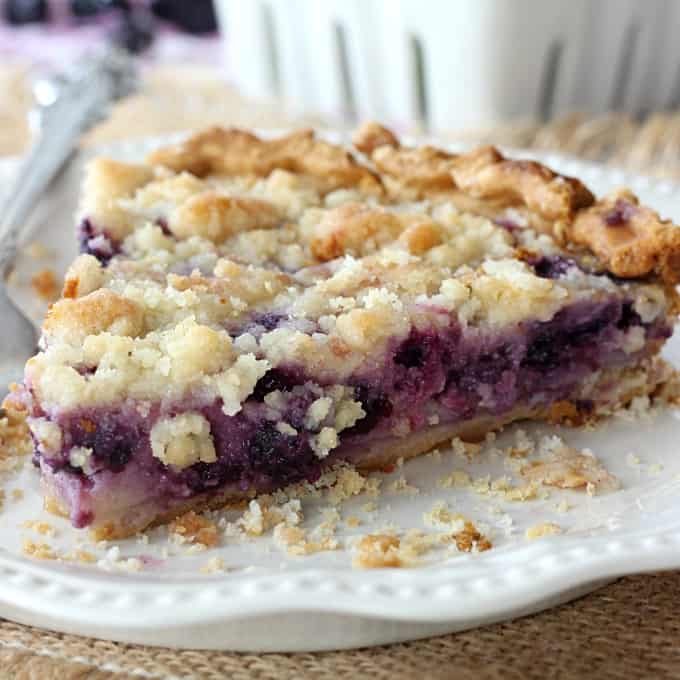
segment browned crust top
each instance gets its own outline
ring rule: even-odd
[[[537,161],[507,159],[495,147],[485,146],[467,153],[455,154],[430,146],[404,147],[390,130],[372,121],[358,129],[353,137],[353,146],[367,157],[369,164],[365,165],[342,147],[317,139],[312,130],[301,130],[276,139],[262,139],[244,130],[213,128],[197,134],[177,145],[157,150],[149,156],[149,162],[178,172],[187,171],[200,177],[212,174],[266,176],[276,169],[284,169],[308,177],[323,193],[342,188],[353,188],[391,200],[437,198],[451,201],[460,207],[492,218],[510,207],[518,209],[533,228],[550,232],[565,244],[592,252],[604,268],[620,278],[658,277],[671,286],[680,281],[680,231],[649,208],[642,207],[630,192],[623,192],[598,200],[578,179],[558,174]],[[324,260],[333,256],[337,247],[337,234],[330,233],[315,245]],[[351,239],[347,232],[356,218],[353,214],[343,229],[344,239]]]
[[[282,169],[314,178],[321,191],[327,192],[346,187],[358,187],[368,193],[382,193],[382,186],[379,179],[342,147],[317,139],[313,131],[308,129],[297,131],[283,137],[266,140],[244,130],[214,127],[195,135],[180,144],[155,151],[149,157],[148,161],[177,171],[187,171],[199,177],[212,174],[268,176],[274,169]]]
[[[495,207],[520,206],[528,211],[532,226],[548,230],[565,243],[590,250],[608,271],[622,278],[637,278],[654,274],[672,286],[680,281],[680,229],[668,221],[662,220],[656,212],[640,205],[636,197],[626,190],[596,201],[593,195],[578,179],[559,175],[537,161],[507,159],[497,149],[487,146],[458,156],[429,146],[414,148],[402,147],[392,133],[375,123],[368,123],[354,134],[355,147],[367,154],[380,173],[396,181],[391,191],[415,190],[417,196],[446,192],[456,201],[456,193],[491,204],[479,208],[485,214],[491,214]]]

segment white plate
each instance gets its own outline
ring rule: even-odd
[[[4,488],[24,488],[24,499],[14,502],[8,494],[0,519],[0,616],[23,623],[113,640],[180,647],[262,651],[325,650],[392,642],[459,630],[539,610],[582,594],[621,574],[680,567],[680,456],[676,455],[680,424],[674,412],[666,411],[651,421],[631,422],[617,418],[596,431],[560,430],[565,439],[576,446],[589,446],[624,483],[621,491],[591,498],[577,492],[553,491],[548,499],[517,503],[482,497],[468,490],[437,488],[436,479],[453,469],[467,469],[473,476],[505,474],[501,457],[486,457],[469,464],[444,451],[439,461],[428,456],[411,462],[383,481],[384,489],[401,474],[422,492],[414,496],[384,492],[378,500],[380,510],[374,517],[360,510],[368,498],[354,498],[341,507],[343,516],[357,515],[365,521],[360,527],[338,531],[342,540],[381,528],[388,520],[401,528],[424,528],[422,515],[441,499],[492,533],[495,549],[478,555],[437,556],[425,566],[411,569],[366,571],[352,570],[350,551],[343,550],[296,558],[286,556],[265,537],[246,544],[225,540],[223,547],[188,556],[179,549],[165,560],[158,559],[167,541],[163,528],[152,531],[148,546],[133,539],[118,542],[122,555],[149,558],[141,572],[129,573],[56,562],[34,562],[21,555],[22,539],[47,542],[59,551],[73,549],[84,537],[64,521],[42,513],[35,471],[27,467]],[[43,310],[25,286],[32,272],[47,265],[61,272],[75,253],[72,220],[83,161],[82,153],[57,183],[36,217],[40,241],[54,251],[57,260],[43,262],[22,257],[14,294],[38,319]],[[540,158],[563,172],[579,176],[598,193],[626,183],[663,214],[680,222],[680,188],[559,156],[522,153]],[[163,140],[156,139],[109,147],[105,152],[126,159],[135,159]],[[526,527],[552,520],[567,530],[563,535],[528,541],[523,537]],[[42,537],[20,525],[25,519],[44,519],[57,529],[56,537]],[[226,574],[204,575],[198,570],[213,556],[220,556],[230,569]],[[319,522],[319,506],[305,502],[305,514],[311,526]],[[665,353],[680,366],[680,340],[671,341]],[[15,164],[0,162],[0,186],[5,186]],[[565,500],[574,507],[566,513],[556,507]],[[640,464],[632,464],[630,454],[639,457]],[[548,431],[535,425],[529,431]]]

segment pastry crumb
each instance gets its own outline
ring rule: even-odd
[[[444,528],[454,532],[461,532],[465,527],[465,520],[463,516],[458,513],[452,514],[444,501],[437,501],[429,512],[423,514],[423,520],[426,525],[435,528]]]
[[[56,560],[58,556],[54,549],[49,544],[42,542],[36,543],[29,539],[24,539],[22,542],[22,553],[27,556],[39,560]]]
[[[6,472],[15,470],[23,464],[23,457],[33,453],[33,445],[26,419],[26,412],[22,406],[13,402],[10,395],[4,401],[0,410],[0,472]]]
[[[493,546],[490,540],[478,530],[474,524],[469,520],[465,520],[463,529],[453,534],[453,538],[456,546],[459,551],[468,553],[473,552],[483,552],[491,549]]]
[[[588,494],[593,494],[598,492],[615,490],[620,488],[620,482],[615,476],[608,472],[597,458],[587,448],[580,452],[569,446],[560,438],[556,436],[543,438],[540,446],[541,452],[547,454],[544,459],[533,461],[520,469],[520,474],[529,481],[544,485],[565,489],[585,489]]]
[[[26,520],[21,524],[21,528],[30,529],[41,535],[45,535],[53,537],[56,535],[56,531],[54,527],[47,522],[39,520]]]
[[[335,482],[327,490],[327,495],[328,501],[334,505],[338,505],[343,501],[350,497],[364,493],[371,496],[378,496],[382,480],[376,477],[365,477],[353,468],[344,467],[337,471]]]
[[[43,269],[32,276],[31,281],[31,286],[35,294],[44,301],[53,301],[57,299],[59,295],[59,284],[55,273],[50,269]]]
[[[89,551],[79,549],[72,552],[66,553],[60,556],[60,560],[66,561],[75,562],[83,564],[89,564],[93,563],[97,561],[97,557]]]
[[[558,524],[550,522],[546,522],[527,528],[525,534],[527,539],[531,540],[546,536],[559,534],[563,532],[562,528]]]
[[[140,572],[144,565],[141,559],[134,557],[125,558],[121,556],[120,548],[117,546],[112,546],[107,552],[103,558],[97,561],[97,566],[106,571]]]
[[[417,487],[408,483],[406,479],[402,476],[396,480],[389,485],[389,490],[394,493],[412,496],[420,494],[420,489]]]
[[[477,443],[466,442],[458,437],[454,437],[451,441],[451,447],[454,454],[467,459],[467,460],[471,460],[482,448],[481,444]]]
[[[567,512],[574,507],[565,500],[563,500],[558,503],[555,506],[556,511],[561,513],[565,513]]]
[[[400,543],[400,539],[395,536],[382,534],[369,534],[362,537],[356,547],[356,551],[352,561],[352,566],[356,568],[366,569],[385,568],[398,568],[403,566],[402,560],[399,554]]]
[[[180,543],[200,544],[206,547],[215,547],[219,542],[219,533],[215,523],[203,516],[197,514],[193,511],[189,511],[172,522],[169,526],[169,531],[172,536],[178,538]]]
[[[471,476],[466,471],[458,470],[453,470],[450,474],[440,477],[437,481],[437,486],[441,488],[463,488],[471,486],[472,482]]]
[[[226,571],[225,563],[223,559],[219,557],[213,557],[204,565],[200,568],[200,572],[206,574],[211,574],[222,573]]]
[[[339,542],[330,535],[321,535],[317,538],[311,537],[313,539],[308,541],[308,534],[307,530],[297,527],[292,527],[282,524],[278,524],[274,529],[274,541],[280,548],[286,550],[289,555],[296,556],[308,555],[324,551],[329,551],[336,550],[339,546]]]

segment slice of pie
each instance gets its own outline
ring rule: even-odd
[[[519,418],[580,421],[657,390],[669,374],[658,353],[671,334],[678,307],[675,285],[680,277],[680,231],[623,190],[598,201],[577,179],[560,176],[537,162],[507,159],[490,146],[457,156],[432,147],[404,148],[390,131],[371,123],[356,133],[354,153],[302,131],[268,141],[241,130],[212,129],[152,154],[144,165],[101,159],[91,163],[84,185],[79,231],[82,252],[67,273],[62,299],[52,306],[45,320],[40,353],[27,363],[23,387],[13,396],[27,411],[48,507],[102,537],[121,537],[190,510],[219,506],[300,481],[312,481],[341,461],[363,468],[382,468],[401,457],[415,456],[455,436],[472,440]]]

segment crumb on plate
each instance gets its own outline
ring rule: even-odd
[[[169,529],[170,534],[174,537],[178,537],[178,542],[183,543],[200,544],[206,547],[213,547],[217,545],[219,541],[219,533],[216,524],[207,518],[192,511],[190,511],[176,519],[170,524]]]
[[[562,528],[558,524],[551,522],[546,522],[527,528],[525,533],[526,539],[532,540],[546,536],[559,534],[563,532]]]
[[[57,299],[59,295],[59,285],[58,280],[54,272],[50,269],[42,269],[31,277],[31,287],[36,295],[43,300],[48,301],[53,301]]]

